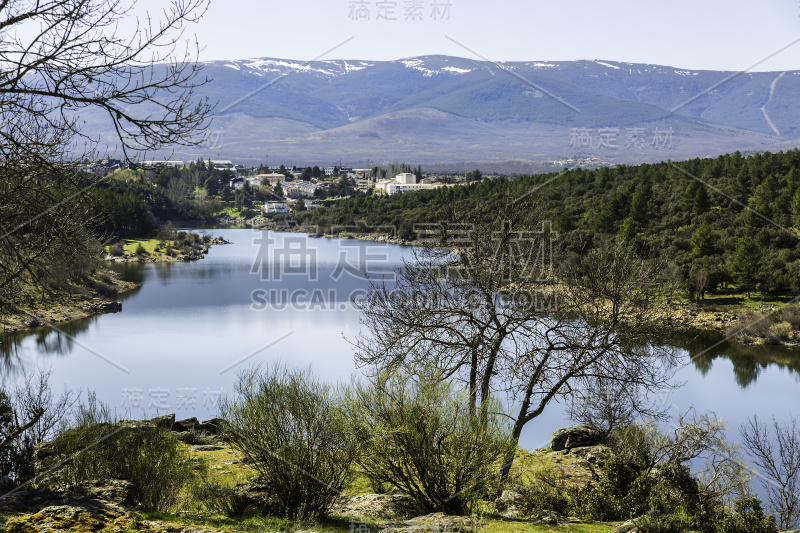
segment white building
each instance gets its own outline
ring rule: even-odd
[[[255,176],[259,180],[259,184],[263,179],[267,179],[272,186],[277,183],[286,179],[284,174],[276,173],[270,173],[266,174],[259,174]]]
[[[146,169],[159,168],[183,168],[185,165],[183,161],[142,161],[142,167]]]
[[[288,204],[284,203],[270,202],[265,202],[264,209],[265,215],[270,216],[281,214],[289,214],[289,208]]]
[[[395,182],[386,183],[385,190],[388,195],[410,191],[432,189],[442,187],[442,184],[418,184],[414,183],[410,184]]]
[[[230,170],[236,173],[236,169],[232,161],[228,160],[208,160],[208,167],[218,170]]]
[[[376,191],[382,191],[389,195],[403,192],[419,190],[433,189],[445,186],[444,184],[436,183],[416,183],[416,175],[409,173],[402,173],[397,175],[394,180],[386,180],[378,181],[375,185]]]

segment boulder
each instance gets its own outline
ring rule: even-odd
[[[200,425],[200,423],[197,418],[193,417],[187,419],[175,422],[172,428],[172,431],[179,432],[197,430]]]
[[[557,451],[579,447],[592,446],[599,444],[602,439],[602,432],[585,426],[577,426],[556,430],[551,437],[551,450]]]
[[[90,496],[99,500],[103,500],[129,506],[134,504],[135,485],[129,481],[113,479],[96,481],[85,487],[85,492]]]
[[[494,501],[494,508],[497,513],[506,518],[518,518],[524,505],[524,496],[518,492],[509,490],[503,490],[502,494]]]
[[[256,476],[247,482],[228,489],[223,489],[223,491],[231,491],[235,498],[235,505],[239,506],[242,510],[258,509],[263,510],[269,510],[274,504],[272,493],[268,483],[261,476]],[[234,500],[229,497],[229,501],[233,502]]]
[[[149,424],[159,428],[163,428],[171,431],[175,423],[175,414],[174,413],[170,414],[157,417],[149,420]]]
[[[638,529],[636,525],[631,521],[627,521],[620,525],[615,528],[613,533],[637,533]]]
[[[363,494],[351,497],[342,497],[333,506],[332,513],[342,517],[383,519],[401,516],[411,516],[422,511],[420,510],[411,496],[402,492],[382,494]]]
[[[596,465],[603,465],[613,454],[610,448],[602,445],[597,445],[599,446],[592,447],[585,457],[587,461],[591,464]]]
[[[0,497],[11,491],[17,488],[16,483],[8,476],[2,476],[0,479]]]
[[[103,302],[96,304],[92,306],[92,311],[100,313],[105,313],[118,312],[122,310],[122,303],[114,301],[108,302]]]
[[[548,510],[542,510],[538,514],[532,518],[531,523],[533,525],[544,525],[557,526],[564,523],[570,523],[571,520],[554,511]]]
[[[381,531],[384,533],[423,533],[440,531],[455,533],[461,531],[470,530],[472,525],[471,517],[466,517],[447,515],[443,513],[435,513],[418,517],[405,521],[399,521],[392,523],[387,523]]]
[[[217,451],[223,449],[223,446],[217,445],[200,445],[192,446],[191,451],[194,452],[202,452]]]
[[[223,429],[224,420],[220,418],[214,418],[202,422],[197,428],[200,431],[213,435],[217,435],[221,433]]]

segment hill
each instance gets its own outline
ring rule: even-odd
[[[686,70],[665,66],[604,61],[528,62],[495,63],[448,56],[426,56],[393,61],[358,61],[340,60],[304,62],[269,58],[205,63],[203,73],[208,81],[199,94],[218,101],[210,140],[201,148],[174,152],[175,159],[193,160],[200,156],[233,159],[254,163],[267,160],[303,165],[341,162],[355,166],[402,160],[436,166],[483,163],[486,169],[501,168],[510,161],[538,164],[593,155],[611,163],[637,163],[705,157],[737,150],[745,152],[786,149],[796,146],[800,133],[800,102],[794,97],[800,89],[800,71],[745,73]],[[98,129],[103,126],[92,117],[82,117]]]

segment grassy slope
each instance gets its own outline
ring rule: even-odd
[[[320,524],[300,526],[288,520],[274,517],[261,517],[255,516],[239,519],[228,518],[222,515],[208,514],[202,508],[178,514],[143,513],[144,519],[165,521],[178,524],[219,528],[230,532],[295,531],[299,529],[310,529],[326,533],[351,533],[351,523],[363,523],[373,532],[379,531],[382,523],[373,519],[365,519],[358,521],[348,518],[334,516]],[[529,519],[509,519],[494,515],[485,515],[478,530],[494,533],[540,533],[554,531],[569,533],[611,533],[615,526],[608,524],[574,524],[557,527],[531,525]],[[228,486],[233,486],[246,481],[257,474],[256,470],[243,462],[239,453],[228,447],[221,450],[198,452],[190,452],[208,462],[210,478]],[[571,464],[576,459],[566,457],[562,459],[538,451],[532,452],[520,450],[517,463],[513,473],[521,482],[530,479],[534,471],[558,465],[562,466]],[[357,475],[344,494],[349,496],[370,493],[369,483],[364,476]]]

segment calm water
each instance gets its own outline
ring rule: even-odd
[[[359,315],[348,299],[369,285],[362,272],[368,271],[371,278],[390,277],[388,272],[398,267],[410,248],[357,241],[306,238],[303,234],[261,233],[246,229],[207,230],[209,234],[223,236],[235,244],[213,247],[205,260],[187,263],[116,265],[128,278],[141,281],[143,287],[123,297],[123,312],[71,323],[58,332],[43,330],[27,336],[7,336],[1,340],[6,362],[1,369],[6,379],[15,379],[23,368],[51,367],[55,387],[89,388],[118,411],[133,416],[175,412],[178,419],[195,416],[202,420],[216,415],[214,404],[219,393],[230,393],[237,369],[252,363],[280,360],[291,366],[312,366],[317,375],[329,380],[346,379],[356,371],[347,339],[353,339],[359,330]],[[688,351],[695,361],[676,372],[676,378],[687,384],[664,400],[681,412],[693,404],[699,411],[714,410],[734,429],[751,414],[784,416],[798,411],[800,357],[764,347],[737,349],[725,343],[708,351],[719,339],[716,335],[674,338],[672,342]],[[528,426],[522,444],[526,449],[545,445],[552,430],[569,424],[560,406],[554,405]],[[264,302],[276,304],[294,298],[294,304],[278,309]],[[777,354],[781,363],[768,362]]]

